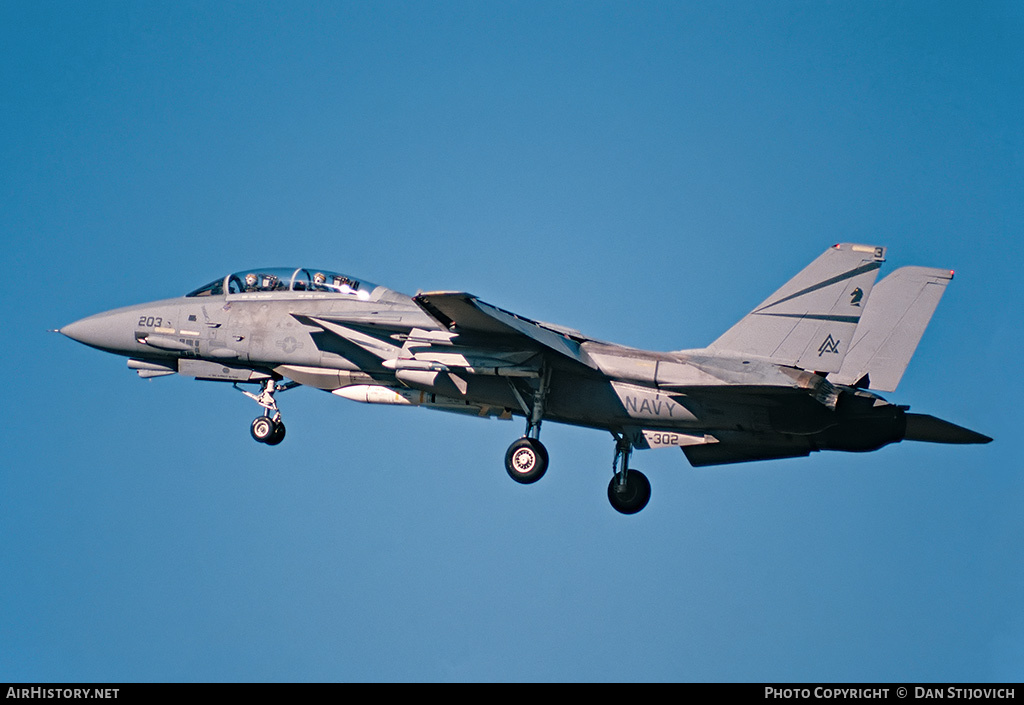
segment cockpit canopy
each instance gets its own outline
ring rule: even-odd
[[[327,270],[279,268],[262,268],[245,270],[224,276],[185,295],[189,297],[220,296],[226,294],[237,294],[255,292],[312,292],[347,296],[367,300],[377,285],[372,283]]]

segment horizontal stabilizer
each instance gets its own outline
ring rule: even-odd
[[[834,383],[866,387],[881,391],[894,391],[902,377],[917,346],[953,274],[951,270],[912,266],[900,268],[876,284],[843,364],[839,371],[828,378]]]
[[[911,413],[906,413],[906,430],[904,439],[936,443],[959,444],[982,444],[992,442],[992,438],[930,415]]]
[[[709,346],[711,351],[733,351],[741,354],[769,358],[779,363],[821,372],[838,371],[850,346],[884,257],[885,248],[845,243],[830,248]]]

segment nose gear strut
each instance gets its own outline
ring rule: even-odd
[[[277,445],[284,439],[286,430],[274,396],[276,392],[285,391],[299,385],[298,382],[278,383],[272,378],[262,382],[262,390],[258,395],[238,387],[238,383],[234,383],[233,387],[259,404],[264,410],[264,414],[253,420],[250,430],[252,436],[256,441],[270,445]]]

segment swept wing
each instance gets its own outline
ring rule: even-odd
[[[524,339],[534,346],[539,346],[593,369],[597,369],[597,365],[588,356],[580,344],[588,339],[577,332],[528,319],[488,304],[465,292],[427,292],[414,296],[413,301],[442,326],[453,332],[507,337]]]

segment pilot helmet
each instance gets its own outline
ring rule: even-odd
[[[257,282],[257,277],[255,273],[248,273],[245,277],[245,282],[248,287],[254,287]]]
[[[326,282],[326,278],[325,274],[321,272],[317,272],[314,276],[314,283],[317,285],[324,285]]]

